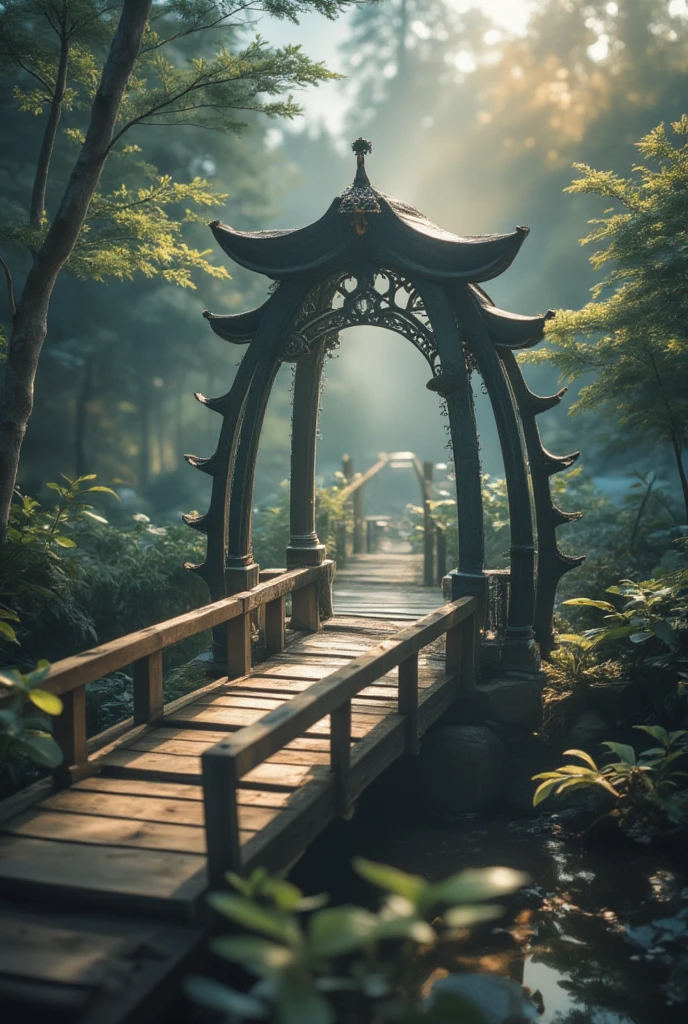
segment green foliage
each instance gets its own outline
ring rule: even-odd
[[[16,761],[25,758],[44,768],[56,768],[62,761],[62,753],[52,734],[52,725],[49,716],[59,715],[63,709],[60,697],[40,687],[50,672],[50,663],[41,660],[33,671],[25,674],[16,669],[5,669],[0,672],[0,697],[3,705],[0,711],[0,765],[16,775]]]
[[[623,601],[620,610],[613,602],[580,597],[564,601],[565,606],[593,608],[605,612],[603,619],[605,625],[586,630],[581,634],[564,634],[559,637],[560,642],[574,645],[587,655],[594,652],[599,645],[615,641],[627,640],[643,653],[654,653],[653,664],[671,667],[678,670],[688,668],[688,568],[681,568],[671,571],[664,571],[656,578],[639,583],[627,579],[614,586],[607,588],[606,593]]]
[[[484,520],[485,550],[485,563],[490,568],[500,568],[508,565],[509,535],[508,499],[505,478],[492,478],[488,473],[482,476],[482,493]],[[456,500],[449,498],[430,501],[430,511],[435,520],[445,531],[447,542],[447,554],[449,567],[458,564],[458,533]],[[406,510],[412,532],[411,541],[414,550],[419,551],[423,550],[424,512],[422,506],[409,505]]]
[[[261,979],[247,995],[201,977],[187,979],[188,995],[207,1008],[237,1016],[241,1020],[269,1020],[281,1024],[336,1024],[342,999],[358,1021],[440,1024],[451,1020],[459,1024],[480,1024],[484,1019],[478,1007],[465,997],[446,993],[429,1006],[423,1003],[420,990],[432,957],[442,943],[460,929],[501,916],[502,909],[484,901],[513,892],[528,880],[523,874],[503,867],[464,871],[436,885],[392,867],[357,858],[353,865],[360,875],[387,894],[378,914],[357,906],[328,907],[326,895],[307,899],[296,886],[259,868],[246,880],[230,874],[227,879],[239,893],[215,892],[207,898],[215,911],[249,933],[211,939],[212,952]],[[310,914],[305,924],[298,915]]]
[[[584,164],[575,165],[581,176],[567,191],[613,199],[619,205],[592,222],[594,230],[582,241],[605,244],[590,258],[595,269],[611,265],[606,277],[593,289],[593,301],[578,311],[561,311],[548,326],[548,337],[554,346],[522,356],[528,362],[551,361],[567,383],[578,382],[583,375],[594,374],[594,379],[582,387],[570,412],[599,411],[614,424],[616,449],[637,447],[638,441],[671,444],[688,511],[688,486],[681,460],[688,436],[688,310],[683,283],[688,273],[688,255],[681,240],[685,232],[683,212],[688,199],[688,115],[671,124],[676,144],[660,124],[637,144],[644,161],[633,168],[632,176],[625,179],[612,172],[597,171]]]
[[[18,494],[12,508],[11,526],[7,543],[0,552],[0,656],[7,665],[17,658],[9,644],[21,643],[20,660],[27,665],[40,652],[47,652],[53,661],[86,646],[106,641],[198,607],[208,599],[203,581],[183,568],[184,561],[201,555],[201,541],[183,525],[156,527],[140,513],[116,528],[88,500],[94,495],[113,497],[112,489],[93,483],[94,474],[46,486],[58,498],[53,506],[43,505],[32,497]],[[206,633],[174,646],[166,655],[166,665],[171,668],[193,657],[209,643]]]
[[[609,741],[602,744],[617,760],[600,767],[587,752],[573,749],[565,751],[565,755],[573,756],[585,764],[567,764],[554,771],[539,773],[533,780],[542,780],[533,797],[533,805],[537,806],[547,797],[586,787],[601,787],[613,796],[624,825],[644,828],[665,828],[688,823],[688,793],[682,780],[688,778],[688,773],[675,769],[676,761],[687,758],[686,730],[667,731],[659,726],[640,725],[635,728],[648,734],[658,744],[637,754],[631,745]]]

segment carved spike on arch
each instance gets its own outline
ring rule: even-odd
[[[222,415],[224,415],[228,405],[229,399],[229,394],[214,398],[209,398],[198,392],[194,392],[194,398],[205,407]]]
[[[528,405],[536,416],[558,406],[569,389],[565,387],[554,395],[546,396],[539,396],[528,390]]]
[[[211,476],[216,476],[218,472],[218,461],[215,456],[207,457],[202,457],[189,454],[185,454],[184,458],[187,463],[194,468]]]
[[[513,352],[506,349],[498,349],[499,356],[504,366],[519,408],[530,468],[536,519],[538,548],[538,566],[535,603],[534,630],[542,655],[548,657],[554,646],[555,639],[552,621],[557,586],[561,578],[584,561],[584,556],[567,556],[559,550],[556,535],[557,526],[563,525],[561,517],[576,514],[564,513],[555,506],[551,496],[549,479],[552,474],[548,460],[556,460],[542,445],[536,420],[537,412],[529,399],[532,395],[527,386]],[[558,462],[554,472],[567,467]]]
[[[580,452],[575,452],[565,456],[556,456],[551,453],[541,446],[541,458],[542,464],[547,474],[551,476],[570,468],[577,461],[580,456]]]

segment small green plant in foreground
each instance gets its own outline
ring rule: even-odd
[[[8,763],[18,754],[23,755],[42,767],[55,768],[62,762],[63,756],[59,746],[53,737],[50,716],[59,715],[63,709],[62,702],[58,696],[40,687],[49,673],[50,664],[42,660],[34,671],[24,674],[15,669],[5,669],[0,672],[0,698],[8,698],[7,705],[0,708],[0,765]]]
[[[614,797],[623,825],[655,828],[674,827],[688,822],[688,790],[680,787],[688,773],[675,769],[676,762],[688,754],[685,738],[688,734],[686,730],[668,732],[660,726],[641,726],[635,728],[651,736],[658,744],[637,754],[631,745],[609,741],[601,744],[619,759],[600,767],[586,751],[573,749],[565,751],[565,755],[577,758],[584,764],[567,764],[554,771],[546,772],[533,776],[533,780],[542,780],[533,797],[533,805],[537,806],[548,797],[586,787],[601,787]]]
[[[389,866],[356,858],[353,867],[364,878],[386,894],[379,913],[355,905],[328,907],[326,894],[308,898],[290,882],[257,869],[248,879],[227,875],[236,892],[214,892],[207,898],[216,912],[252,934],[221,937],[211,940],[211,948],[219,957],[241,967],[259,979],[247,995],[204,977],[193,977],[187,980],[187,992],[193,1000],[236,1021],[264,1020],[281,1024],[336,1024],[342,1015],[361,1024],[481,1024],[485,1019],[480,1007],[460,988],[471,976],[459,975],[455,992],[445,986],[425,1001],[420,991],[434,965],[431,958],[440,944],[455,936],[457,930],[500,917],[504,909],[486,901],[513,892],[529,880],[520,872],[502,867],[466,870],[436,884]],[[514,984],[501,978],[495,978],[496,987]],[[518,986],[515,995],[529,1007]]]

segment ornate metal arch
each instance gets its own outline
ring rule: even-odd
[[[358,170],[353,185],[333,201],[325,215],[310,226],[292,231],[239,232],[218,223],[210,225],[220,245],[236,262],[276,280],[271,295],[262,306],[238,315],[205,314],[216,334],[232,344],[249,345],[230,391],[219,399],[197,398],[224,418],[217,450],[208,460],[187,455],[189,462],[213,478],[210,506],[206,515],[184,517],[189,524],[207,535],[207,559],[201,566],[190,566],[207,581],[213,599],[245,589],[258,579],[251,546],[251,515],[255,461],[262,422],[273,381],[282,362],[295,363],[291,464],[291,542],[287,552],[287,565],[317,564],[325,555],[315,530],[315,454],[323,361],[344,328],[376,325],[404,336],[424,356],[432,374],[426,385],[446,402],[454,455],[459,523],[459,565],[450,575],[454,597],[470,593],[486,597],[480,464],[470,376],[474,369],[480,374],[493,409],[505,465],[511,522],[511,585],[503,663],[525,668],[537,665],[536,638],[544,655],[552,648],[552,609],[558,579],[582,560],[559,552],[555,530],[578,516],[555,507],[550,493],[549,476],[570,466],[578,454],[558,458],[543,449],[534,417],[558,404],[563,393],[546,397],[534,396],[526,386],[513,352],[539,343],[551,311],[530,318],[497,309],[480,285],[508,268],[529,231],[521,227],[505,235],[459,237],[436,227],[417,211],[372,189],[364,168],[365,140],[356,140]]]

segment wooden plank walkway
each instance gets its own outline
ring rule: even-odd
[[[400,550],[398,545],[377,553],[352,555],[348,558],[345,567],[338,567],[333,587],[334,609],[337,614],[393,620],[399,622],[413,621],[429,613],[442,603],[442,593],[439,587],[427,587],[423,585],[423,555]]]
[[[324,715],[242,776],[236,792],[240,851],[244,871],[261,864],[274,871],[291,865],[320,831],[345,808],[332,766],[335,748],[346,763],[346,801],[353,801],[387,767],[408,750],[457,696],[457,651],[445,651],[444,634],[455,619],[467,625],[465,612],[439,614],[427,631],[426,646],[415,641],[393,642],[400,626],[422,607],[414,582],[404,605],[404,576],[419,570],[414,561],[396,563],[391,587],[380,581],[382,562],[389,568],[390,555],[358,557],[343,574],[334,601],[345,604],[369,588],[355,584],[357,571],[381,583],[359,616],[336,615],[315,632],[288,634],[286,646],[238,678],[217,677],[193,695],[168,707],[157,720],[133,727],[98,752],[87,776],[56,792],[48,781],[35,787],[32,800],[20,795],[0,805],[0,999],[19,1010],[63,1007],[66,1020],[94,1024],[151,1019],[150,1008],[170,975],[183,973],[183,963],[205,939],[204,894],[208,886],[202,755],[227,739],[239,739],[247,728],[347,667],[368,665],[364,655],[374,647],[396,667],[376,674],[374,661],[365,669],[372,684],[352,689],[349,736],[345,754],[331,733],[334,713]],[[402,668],[398,650],[413,669],[401,694]],[[375,607],[387,609],[384,619],[367,617]],[[437,592],[431,589],[427,601],[439,605]]]

